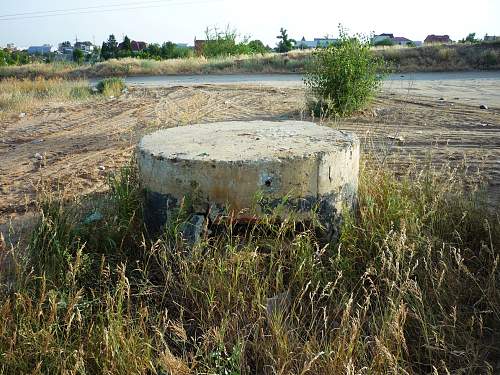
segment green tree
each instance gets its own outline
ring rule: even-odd
[[[165,59],[169,59],[174,58],[174,56],[176,45],[173,43],[169,41],[164,43],[163,43],[161,47],[161,58]]]
[[[252,53],[258,53],[263,54],[269,52],[269,49],[264,45],[262,41],[258,40],[253,40],[248,43],[248,46]]]
[[[131,42],[130,38],[126,35],[124,38],[122,43],[120,44],[118,53],[117,57],[128,57],[132,56],[132,49]]]
[[[280,40],[277,46],[276,51],[282,53],[288,52],[292,49],[295,42],[295,40],[291,39],[289,39],[288,34],[286,29],[282,28],[280,30],[280,35],[276,37],[278,38],[276,39],[280,39]]]
[[[107,60],[112,58],[116,58],[118,55],[118,44],[114,35],[112,33],[109,37],[107,42],[103,42],[103,44],[101,50],[101,57],[102,59]]]
[[[361,36],[352,37],[339,25],[340,38],[338,43],[315,51],[307,68],[305,83],[309,90],[310,97],[309,106],[316,114],[330,116],[346,116],[364,107],[370,100],[379,86],[382,78],[380,74],[383,70],[383,62],[381,58],[375,56],[370,50],[371,43],[368,38]]]
[[[7,60],[8,51],[6,51],[0,50],[0,66],[3,66],[8,65]]]
[[[126,34],[125,36],[122,43],[120,47],[121,50],[126,51],[132,52],[131,40],[130,39]]]
[[[464,39],[460,40],[460,43],[478,43],[479,41],[480,40],[476,39],[476,33],[469,33]]]
[[[84,54],[82,50],[78,49],[74,49],[73,52],[73,56],[72,54],[73,61],[79,64],[81,64],[84,60]]]

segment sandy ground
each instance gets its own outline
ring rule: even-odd
[[[262,86],[234,85],[192,85],[157,88],[135,87],[119,98],[74,104],[54,103],[21,118],[16,114],[0,123],[0,224],[33,209],[37,190],[42,184],[52,189],[63,189],[71,194],[87,194],[105,189],[107,174],[130,161],[135,145],[141,135],[161,128],[227,120],[255,120],[308,119],[304,106],[304,89],[297,87],[274,88]],[[368,148],[374,149],[380,159],[392,160],[402,171],[411,163],[427,163],[430,159],[436,165],[447,164],[461,166],[464,160],[471,173],[480,168],[489,178],[490,197],[498,197],[500,190],[500,109],[481,110],[475,105],[439,101],[434,98],[386,91],[377,98],[369,109],[347,120],[332,122],[327,125],[357,133]],[[34,156],[38,153],[44,158],[40,161]]]

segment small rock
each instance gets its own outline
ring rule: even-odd
[[[201,238],[205,225],[205,215],[193,215],[188,221],[181,225],[180,232],[183,238],[188,244],[188,245],[193,246],[199,242],[200,242]]]
[[[86,217],[84,221],[83,220],[83,224],[87,225],[90,224],[97,222],[103,219],[103,215],[100,212],[96,211],[95,212]]]
[[[101,165],[98,167],[99,171],[105,171],[106,167],[105,169],[105,166]]]
[[[116,97],[114,96],[110,96],[109,99],[114,99]]]
[[[44,142],[44,140],[42,139],[38,139],[40,140],[34,140],[30,143],[33,144],[38,144]]]
[[[19,114],[19,118],[22,118],[26,116],[26,113],[23,112]]]
[[[122,90],[122,94],[127,94],[129,92],[127,88],[126,88]]]
[[[211,223],[217,222],[218,219],[224,215],[224,209],[220,207],[214,203],[211,203],[209,209],[208,213],[208,217]]]
[[[35,159],[40,161],[43,160],[43,156],[39,153],[35,153],[34,156]]]
[[[95,87],[92,87],[92,92],[94,93],[98,93],[99,90]]]
[[[395,140],[399,142],[403,142],[405,141],[404,137],[400,136],[392,135],[388,135],[387,138],[393,140]]]
[[[481,104],[479,108],[485,110],[489,109],[488,108],[488,106],[484,104]]]

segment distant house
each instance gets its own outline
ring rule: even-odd
[[[138,41],[131,41],[131,48],[132,52],[139,52],[147,48],[147,44],[146,42]],[[123,49],[123,42],[119,44],[118,43],[118,48],[121,49]]]
[[[74,50],[70,42],[68,41],[64,41],[66,42],[59,43],[58,47],[58,51],[60,54],[67,55],[72,55]]]
[[[314,41],[307,41],[304,36],[300,41],[296,41],[295,46],[296,48],[301,49],[307,49],[316,48],[316,45]]]
[[[409,44],[413,43],[412,40],[408,39],[404,37],[394,37],[390,40],[396,45],[405,46]]]
[[[377,44],[384,41],[394,39],[394,34],[386,33],[381,33],[383,34],[376,35],[372,38],[372,42],[373,44]]]
[[[131,41],[131,47],[133,52],[139,52],[147,48],[147,43],[142,41]]]
[[[203,55],[203,50],[205,45],[207,41],[205,40],[201,40],[195,39],[194,44],[195,53],[198,57],[199,56]]]
[[[326,47],[330,45],[333,45],[338,43],[338,39],[326,38],[315,38],[314,41],[316,43],[316,47]]]
[[[16,51],[17,49],[16,45],[13,43],[9,43],[6,45],[6,49],[10,51]]]
[[[315,39],[311,41],[307,41],[304,36],[301,40],[296,42],[295,44],[295,48],[302,49],[306,49],[323,48],[328,46],[334,44],[338,43],[338,39],[324,38],[313,38]]]
[[[388,46],[393,45],[406,46],[410,44],[415,44],[416,46],[418,42],[415,42],[405,37],[395,36],[391,33],[382,33],[384,34],[375,35],[372,39],[372,44],[377,45],[386,45]]]
[[[500,36],[491,36],[486,34],[484,38],[484,41],[489,42],[500,41]]]
[[[30,46],[27,51],[29,55],[42,55],[50,53],[52,50],[52,46],[48,44],[45,44],[41,46]]]
[[[425,44],[445,44],[450,43],[452,42],[449,36],[450,35],[436,35],[430,34],[432,35],[428,35],[424,41]]]
[[[84,52],[84,54],[91,54],[94,49],[94,45],[89,41],[80,42],[76,41],[74,45],[73,49],[78,49]]]

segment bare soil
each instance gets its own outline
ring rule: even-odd
[[[272,87],[203,85],[162,88],[134,88],[120,97],[76,104],[54,103],[20,118],[18,114],[5,118],[0,124],[0,224],[32,210],[40,186],[48,186],[52,189],[61,189],[70,194],[84,195],[105,190],[107,174],[131,161],[134,148],[141,135],[162,128],[226,120],[254,120],[309,119],[304,104],[304,89],[291,87],[277,89]],[[414,163],[449,164],[453,167],[467,167],[471,174],[480,169],[489,179],[490,198],[498,200],[500,189],[500,109],[482,110],[477,106],[399,94],[382,93],[367,110],[348,119],[324,123],[327,125],[357,133],[366,147],[376,150],[376,157],[393,163],[401,170]]]

